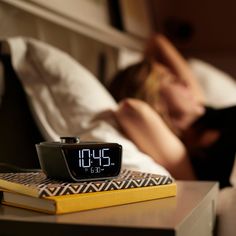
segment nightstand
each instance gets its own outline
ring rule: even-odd
[[[4,206],[0,206],[0,226],[2,235],[51,235],[100,235],[106,236],[127,235],[146,235],[144,236],[153,235],[200,236],[208,236],[213,235],[213,231],[216,212],[216,201],[218,193],[218,184],[214,182],[184,181],[177,181],[177,197],[172,197],[142,202],[81,212],[61,215],[49,215],[21,209]]]

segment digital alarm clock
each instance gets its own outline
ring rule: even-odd
[[[61,137],[61,142],[43,142],[36,144],[36,148],[39,159],[40,164],[43,171],[49,178],[54,178],[71,181],[85,181],[114,178],[118,176],[120,172],[121,168],[122,160],[122,146],[116,143],[96,142],[80,142],[79,137]]]

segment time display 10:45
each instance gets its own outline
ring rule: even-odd
[[[116,176],[119,172],[121,167],[121,147],[119,144],[111,143],[107,145],[98,145],[98,144],[84,147],[82,146],[77,149],[64,149],[65,156],[71,172],[74,176],[85,179],[92,178],[100,178],[112,176]]]

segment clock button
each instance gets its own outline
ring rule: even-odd
[[[66,136],[67,137],[60,137],[61,143],[71,144],[75,144],[80,142],[80,138],[77,136],[70,137]]]

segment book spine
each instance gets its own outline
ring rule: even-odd
[[[176,184],[171,184],[167,185],[164,185],[148,187],[140,188],[128,189],[118,190],[114,190],[103,192],[99,192],[79,194],[61,196],[51,197],[46,197],[46,198],[54,200],[56,205],[56,209],[55,214],[59,214],[87,210],[105,207],[112,206],[121,205],[131,203],[157,199],[174,196],[176,195]]]

